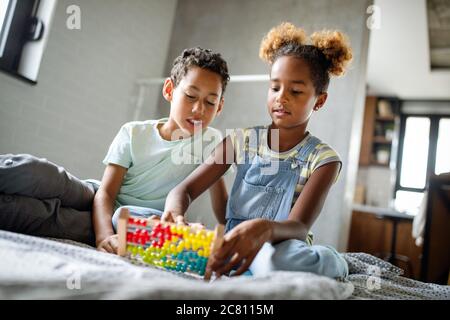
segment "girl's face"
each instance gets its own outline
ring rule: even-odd
[[[297,127],[301,125],[306,125],[314,109],[320,108],[326,100],[326,94],[317,96],[311,79],[309,67],[303,59],[297,58],[290,56],[285,56],[279,58],[273,63],[270,76],[270,86],[268,94],[268,110],[271,117],[276,128],[283,128],[287,129]]]

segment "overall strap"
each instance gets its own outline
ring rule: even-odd
[[[295,156],[296,160],[300,162],[301,163],[305,163],[307,160],[310,154],[315,150],[316,146],[320,144],[321,140],[316,137],[312,136],[310,136],[305,144],[298,149],[298,153]]]
[[[290,182],[292,183],[287,190],[285,195],[286,199],[284,199],[283,206],[278,212],[276,216],[275,220],[282,221],[288,219],[289,214],[292,206],[292,201],[301,171],[306,165],[309,156],[315,149],[317,145],[321,143],[321,140],[311,135],[306,142],[306,143],[299,147],[296,154],[292,156],[291,161],[291,167],[294,179]]]
[[[260,141],[260,133],[263,128],[264,130],[264,126],[256,126],[248,129],[252,131],[251,132],[249,135],[247,135],[245,143],[248,148],[253,150],[257,150],[259,149]],[[256,133],[256,137],[254,136]]]
[[[260,133],[261,135],[261,130],[264,129],[264,126],[254,126],[256,127],[249,128],[250,132],[245,138],[244,144],[245,158],[246,163],[251,163],[251,159],[255,156],[253,155],[259,154],[259,148],[261,140]]]

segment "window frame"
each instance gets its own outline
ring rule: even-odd
[[[31,80],[21,75],[16,71],[22,55],[22,51],[30,28],[31,18],[34,16],[36,8],[39,6],[40,0],[18,0],[15,5],[12,15],[12,19],[9,32],[6,36],[6,42],[3,55],[0,59],[0,71],[4,72],[26,81],[32,84],[36,84],[36,81]]]
[[[396,175],[394,193],[393,197],[395,200],[397,191],[421,192],[422,194],[428,187],[429,181],[431,174],[435,174],[437,143],[439,131],[439,121],[442,119],[450,119],[450,114],[441,114],[419,113],[404,113],[400,112],[400,129],[399,136],[398,155],[396,163]],[[406,127],[406,120],[410,117],[422,117],[430,119],[429,143],[425,184],[423,188],[414,188],[401,186],[400,181],[401,174],[404,142]]]

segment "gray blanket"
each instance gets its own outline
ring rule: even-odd
[[[90,247],[69,241],[57,241],[2,231],[0,231],[0,299],[193,299],[349,299],[372,298],[379,299],[390,298],[399,299],[450,298],[449,287],[422,283],[401,277],[401,270],[381,260],[365,254],[345,254],[351,273],[347,282],[342,282],[308,273],[298,272],[274,272],[268,276],[260,277],[245,276],[219,279],[214,281],[206,282],[194,277],[166,271],[147,266],[136,265],[129,260],[113,255],[99,252]]]

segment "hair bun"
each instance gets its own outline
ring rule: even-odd
[[[271,29],[266,36],[262,40],[259,53],[259,57],[263,60],[267,62],[272,63],[275,54],[280,48],[289,43],[295,43],[301,45],[306,44],[307,38],[305,31],[303,29],[295,27],[292,23],[284,22],[279,25]]]
[[[334,30],[325,30],[316,32],[311,35],[312,44],[322,51],[325,56],[330,62],[329,73],[335,76],[339,76],[343,75],[348,64],[352,59],[352,50],[347,39],[346,35],[338,31]]]

